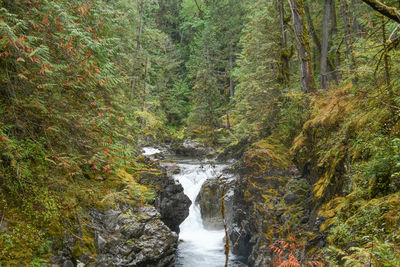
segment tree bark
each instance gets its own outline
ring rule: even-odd
[[[278,4],[280,16],[280,20],[281,40],[281,45],[279,70],[279,74],[278,81],[282,83],[283,84],[288,84],[289,82],[290,77],[289,66],[289,62],[292,55],[292,51],[289,51],[287,44],[286,23],[285,24],[284,2],[280,0],[277,1]]]
[[[327,68],[328,50],[329,46],[329,24],[330,18],[331,0],[325,0],[324,3],[323,28],[322,26],[322,44],[321,48],[320,69],[320,84],[321,88],[325,89],[327,86],[328,79]]]
[[[331,0],[330,2],[331,6],[330,10],[331,12],[331,19],[330,36],[329,47],[332,47],[332,43],[334,38],[338,32],[337,24],[337,20],[336,7],[335,0]],[[339,84],[340,77],[340,73],[338,70],[340,66],[341,60],[340,53],[340,49],[337,49],[336,51],[333,66],[334,64],[333,69],[329,69],[329,54],[328,57],[328,68],[331,73],[329,78],[327,79],[334,79],[337,85],[338,84]]]
[[[344,26],[344,30],[345,36],[344,35],[346,47],[346,55],[351,58],[350,59],[350,68],[351,72],[355,74],[353,81],[354,84],[356,84],[358,79],[357,78],[355,71],[356,67],[356,60],[354,54],[352,40],[351,25],[351,21],[349,5],[349,0],[342,0],[342,10]]]
[[[308,5],[307,5],[305,1],[304,8],[305,13],[307,20],[307,22],[315,47],[316,45],[317,51],[320,55],[321,53],[321,42],[317,34],[315,29],[314,24],[311,17]],[[336,69],[335,66],[335,65],[332,61],[332,59],[328,56],[327,62],[328,62],[329,71],[332,71]],[[314,62],[315,63],[316,63],[315,59]]]
[[[145,107],[146,96],[147,90],[147,84],[146,80],[147,80],[148,62],[148,57],[146,57],[145,65],[144,82],[143,92],[143,96],[142,111],[144,111]]]
[[[203,18],[203,11],[197,1],[198,0],[194,0],[194,1],[199,12],[199,17],[202,18]]]
[[[391,84],[390,72],[389,61],[389,57],[387,53],[385,53],[384,56],[384,62],[385,78],[386,84],[389,88]],[[382,20],[382,41],[384,45],[384,49],[386,52],[387,47],[386,40],[386,29],[385,24]],[[390,91],[391,93],[391,90]]]
[[[388,6],[384,4],[377,0],[362,0],[363,2],[367,4],[375,10],[385,16],[399,23],[400,23],[400,12],[394,7]]]
[[[314,43],[317,48],[320,53],[321,51],[321,42],[316,33],[316,32],[310,13],[309,8],[307,4],[304,4],[304,8],[306,16],[309,29],[310,32],[312,36]]]
[[[136,77],[139,60],[139,57],[141,49],[141,39],[143,27],[143,8],[144,4],[143,0],[140,0],[140,18],[138,34],[137,39],[137,48],[135,61],[134,66],[133,75],[133,79],[132,83],[131,92],[132,98],[133,98],[135,91],[136,81]]]
[[[304,13],[303,0],[288,0],[292,14],[293,20],[293,24],[297,42],[298,42],[298,51],[300,66],[300,75],[301,85],[303,92],[307,93],[311,92],[315,90],[315,85],[314,78],[312,72],[311,55],[309,42],[308,37],[307,29],[304,23]]]
[[[230,70],[229,77],[229,84],[230,100],[231,98],[231,101],[234,96],[234,86],[232,77],[233,63],[233,36],[232,32],[230,32],[230,36],[229,51],[229,72]]]

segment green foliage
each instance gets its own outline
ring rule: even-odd
[[[321,206],[319,214],[327,218],[320,230],[326,232],[331,246],[327,251],[333,263],[344,262],[348,265],[367,264],[398,265],[398,235],[395,225],[399,224],[398,201],[400,166],[400,130],[399,115],[400,91],[399,32],[397,23],[384,20],[367,6],[353,0],[346,11],[346,1],[332,1],[329,44],[330,72],[337,76],[337,83],[331,83],[329,90],[308,94],[301,93],[300,59],[293,56],[297,46],[292,23],[292,13],[287,1],[223,0],[143,1],[143,17],[140,1],[130,0],[105,1],[52,0],[34,1],[14,1],[0,0],[0,195],[1,219],[5,224],[0,231],[0,260],[8,265],[46,266],[50,247],[48,240],[56,238],[76,220],[77,213],[89,207],[103,207],[120,202],[141,205],[154,200],[154,191],[135,182],[136,172],[148,167],[136,163],[136,146],[142,139],[161,141],[169,134],[175,141],[190,136],[226,145],[239,155],[244,155],[248,165],[259,171],[269,169],[264,160],[270,159],[284,168],[290,166],[287,149],[291,147],[293,161],[311,184],[315,208]],[[323,25],[323,2],[306,2],[310,10],[308,26],[302,41],[314,42],[307,57],[312,58],[314,80],[319,78],[318,68],[321,61],[320,37]],[[94,253],[86,232],[84,240],[73,249],[78,255],[84,250]],[[395,1],[387,1],[388,5],[396,5]],[[300,13],[302,22],[307,14]],[[346,15],[352,24],[346,25]]]
[[[190,102],[189,100],[191,96],[191,92],[186,82],[182,81],[177,81],[179,82],[175,83],[172,89],[166,97],[166,99],[163,104],[165,105],[166,109],[166,115],[168,119],[169,124],[176,126],[182,124],[188,116],[190,109]]]
[[[237,83],[234,110],[235,131],[241,139],[248,135],[265,137],[275,133],[280,136],[282,142],[289,145],[297,134],[307,114],[307,101],[297,86],[287,87],[287,81],[282,81],[281,68],[281,55],[289,53],[282,45],[280,32],[275,30],[279,27],[279,12],[276,8],[276,2],[258,1],[249,10],[248,17],[249,21],[243,31],[240,42],[242,50],[237,62],[238,65],[234,72]],[[286,55],[289,61],[291,55]]]
[[[219,55],[218,45],[215,33],[212,23],[205,23],[204,28],[197,33],[194,40],[191,57],[187,64],[188,71],[193,82],[193,89],[192,112],[189,120],[192,125],[205,126],[209,126],[214,129],[219,127],[220,123],[219,118],[221,115],[221,107],[223,99],[220,93],[218,86],[220,83],[220,78],[216,71],[218,65]]]
[[[44,266],[49,257],[49,240],[60,238],[64,231],[76,223],[77,211],[95,207],[101,208],[116,202],[128,202],[134,205],[141,205],[154,199],[154,191],[136,183],[134,177],[127,181],[115,174],[122,169],[132,178],[136,171],[136,146],[138,137],[148,135],[159,138],[164,134],[165,112],[160,103],[161,96],[155,93],[166,83],[170,89],[175,76],[169,73],[178,63],[173,57],[171,44],[165,34],[155,29],[151,16],[158,6],[147,2],[146,9],[151,13],[147,15],[143,40],[143,60],[149,58],[147,74],[142,64],[138,73],[138,92],[132,100],[130,92],[136,45],[132,40],[137,38],[136,26],[139,19],[135,0],[109,1],[2,1],[0,12],[0,80],[0,182],[1,224],[0,261],[7,265],[25,265]],[[164,72],[159,71],[164,67],[169,68]]]

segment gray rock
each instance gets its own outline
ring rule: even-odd
[[[142,174],[139,181],[142,184],[155,186],[157,195],[154,205],[161,214],[161,220],[172,230],[179,233],[179,226],[186,218],[189,214],[189,209],[191,202],[189,198],[184,194],[182,185],[176,181],[172,177],[167,175],[164,170],[163,174],[146,173]]]
[[[179,155],[194,157],[203,157],[212,153],[214,150],[208,146],[204,145],[192,140],[187,139],[184,143],[180,143],[174,144],[171,147],[176,154]]]
[[[74,265],[72,261],[68,260],[67,259],[64,263],[63,261],[62,267],[74,267]]]
[[[225,177],[217,178],[208,179],[204,182],[198,195],[196,199],[196,203],[199,204],[203,221],[203,224],[206,229],[223,229],[224,227],[222,215],[221,211],[222,209],[222,197],[224,197],[225,209],[225,215],[226,221],[230,221],[231,216],[232,212],[233,190],[232,185],[233,185],[232,181]]]
[[[166,170],[168,175],[172,175],[181,173],[180,172],[180,169],[178,165],[165,165],[164,167]]]
[[[171,231],[160,219],[160,215],[154,207],[148,206],[139,208],[137,212],[130,210],[127,212],[103,211],[92,211],[93,217],[93,223],[97,228],[102,230],[95,233],[97,242],[96,247],[97,257],[93,266],[173,266],[174,254],[178,238],[177,234]]]
[[[159,212],[153,206],[145,206],[137,208],[122,206],[123,207],[106,210],[92,210],[86,215],[91,217],[94,240],[94,244],[95,254],[88,255],[79,253],[73,253],[74,249],[81,241],[69,234],[65,235],[60,249],[53,259],[57,266],[69,267],[90,265],[91,266],[144,266],[165,267],[174,266],[174,256],[177,245],[178,237],[176,233],[172,231],[161,221]]]

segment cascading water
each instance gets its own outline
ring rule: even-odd
[[[203,225],[199,206],[195,204],[196,198],[200,191],[202,184],[209,178],[218,176],[228,165],[224,164],[206,164],[196,159],[184,157],[171,156],[170,158],[174,160],[180,168],[180,173],[173,176],[182,184],[185,194],[191,199],[192,203],[189,211],[189,215],[186,219],[180,226],[180,242],[178,246],[176,262],[176,266],[189,267],[225,267],[224,240],[225,234],[224,230],[206,230]],[[248,266],[241,262],[233,255],[229,255],[229,266],[236,267],[241,267]],[[153,148],[144,148],[146,156],[161,152]]]
[[[144,152],[142,155],[146,156],[150,156],[161,152],[159,149],[150,147],[145,147],[143,148]]]

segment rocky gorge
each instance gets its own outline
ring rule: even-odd
[[[76,235],[71,232],[65,234],[60,244],[54,249],[58,250],[53,257],[53,261],[59,266],[67,267],[74,266],[158,266],[175,266],[175,254],[178,242],[179,226],[189,214],[190,199],[183,193],[182,185],[175,181],[165,168],[161,166],[150,158],[142,157],[143,163],[152,165],[152,169],[140,173],[138,180],[140,184],[152,187],[156,193],[154,199],[151,203],[144,205],[128,205],[124,203],[103,209],[92,209],[82,212],[79,217],[89,221],[82,221],[91,229],[87,232],[79,231],[81,235]],[[123,190],[126,185],[122,184],[119,190]]]
[[[223,230],[226,225],[230,243],[229,247],[231,260],[229,266],[271,266],[276,256],[271,246],[286,236],[291,234],[302,237],[307,236],[306,246],[293,252],[300,256],[308,250],[323,246],[325,241],[323,233],[319,232],[319,227],[324,221],[324,217],[318,217],[311,199],[310,187],[307,181],[287,158],[276,156],[281,147],[269,147],[262,143],[256,144],[240,152],[231,151],[216,159],[217,153],[209,148],[188,141],[178,146],[170,146],[152,150],[142,158],[142,162],[152,167],[147,171],[141,172],[138,178],[139,183],[153,188],[156,195],[151,205],[139,206],[120,205],[106,210],[91,209],[86,215],[91,221],[93,239],[85,238],[84,232],[80,238],[67,233],[54,260],[64,266],[82,266],[90,263],[93,266],[177,266],[189,266],[185,258],[185,248],[179,250],[179,246],[186,247],[193,241],[188,235],[196,236],[199,230],[204,235],[211,234],[216,247],[209,260],[219,253],[216,266],[223,266],[223,247],[227,237]],[[203,179],[198,186],[198,192],[185,192],[181,182],[185,182],[180,177],[191,177],[192,172]],[[189,215],[189,210],[199,213],[200,221],[198,226],[195,221],[188,222],[193,228],[185,231],[179,243],[180,226]],[[189,248],[194,256],[204,248],[193,246]],[[194,194],[191,199],[186,194]]]
[[[306,173],[301,173],[289,159],[289,152],[279,145],[271,145],[265,142],[258,142],[247,147],[243,144],[233,149],[229,148],[220,153],[220,157],[225,161],[230,157],[236,158],[220,176],[207,179],[202,186],[196,201],[200,206],[204,227],[211,229],[223,229],[224,223],[220,210],[225,210],[225,220],[229,236],[231,252],[244,258],[248,266],[275,266],[277,259],[291,254],[308,262],[320,263],[317,255],[312,258],[306,255],[311,251],[317,251],[326,245],[326,235],[319,229],[326,219],[322,216],[318,216],[319,206],[313,201],[311,187]],[[280,248],[281,240],[288,240],[288,247],[291,243],[295,249],[289,251],[282,248],[282,256],[274,248]],[[224,208],[220,199],[224,201]]]

